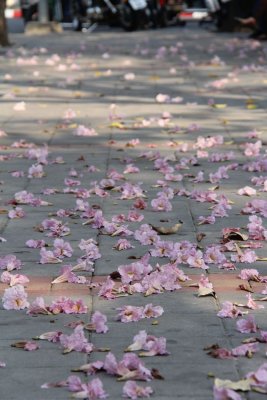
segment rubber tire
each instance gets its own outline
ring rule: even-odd
[[[123,4],[120,11],[120,23],[123,29],[128,32],[136,30],[138,26],[137,19],[135,13],[132,9],[128,4]]]

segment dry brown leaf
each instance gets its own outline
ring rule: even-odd
[[[27,342],[28,341],[21,341],[13,343],[9,346],[13,347],[18,348],[24,348]]]
[[[171,227],[159,227],[152,225],[151,226],[156,232],[161,234],[164,235],[169,235],[177,233],[179,229],[180,229],[183,224],[184,223],[180,222]]]
[[[216,293],[214,292],[213,288],[209,288],[201,286],[198,291],[198,297],[211,296],[216,297]]]
[[[163,380],[164,380],[164,378],[160,373],[158,369],[152,368],[151,372],[151,376],[152,375],[154,379]]]
[[[206,234],[204,233],[198,233],[196,236],[197,241],[200,242],[201,242],[202,239],[206,237]]]
[[[239,289],[242,290],[252,293],[254,293],[254,292],[250,284],[248,283],[244,283],[239,285]]]

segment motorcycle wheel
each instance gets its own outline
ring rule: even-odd
[[[123,4],[120,10],[120,23],[122,27],[125,31],[133,31],[137,29],[138,25],[137,19],[135,13],[132,9],[128,4]]]

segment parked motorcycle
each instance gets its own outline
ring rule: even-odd
[[[87,0],[85,1],[73,1],[72,11],[73,15],[73,28],[77,31],[81,30],[83,23],[105,23],[111,26],[120,26],[127,31],[132,31],[147,25],[149,21],[149,12],[147,0]]]

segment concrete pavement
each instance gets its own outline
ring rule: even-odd
[[[125,222],[133,232],[145,223],[157,226],[173,226],[179,219],[184,223],[177,233],[160,239],[175,242],[188,241],[198,245],[203,252],[212,244],[219,245],[222,239],[222,228],[239,227],[247,231],[248,216],[240,213],[245,204],[253,199],[266,199],[266,192],[257,190],[257,196],[250,197],[237,195],[238,189],[251,185],[252,176],[265,175],[266,171],[245,172],[243,166],[260,158],[244,156],[244,143],[257,141],[246,136],[250,131],[260,132],[261,156],[266,156],[266,44],[247,40],[244,34],[216,34],[193,27],[126,33],[116,30],[97,30],[88,36],[72,33],[39,37],[14,36],[15,47],[0,53],[0,129],[8,135],[1,138],[0,196],[1,200],[0,235],[6,240],[1,243],[1,257],[12,253],[24,263],[21,272],[31,279],[26,288],[30,301],[42,295],[48,303],[61,296],[83,299],[88,307],[87,315],[27,315],[25,310],[17,311],[0,309],[0,360],[6,363],[6,367],[0,369],[0,398],[4,400],[52,400],[69,398],[71,394],[64,388],[41,389],[41,384],[67,379],[73,369],[85,363],[105,359],[106,353],[94,352],[89,356],[75,351],[63,356],[59,344],[41,341],[39,350],[28,352],[9,346],[16,341],[29,340],[47,331],[62,331],[69,334],[73,331],[65,324],[82,319],[87,324],[95,310],[101,311],[107,316],[109,331],[105,334],[90,333],[87,338],[98,348],[108,348],[120,359],[136,334],[143,329],[152,335],[166,337],[169,355],[143,358],[147,367],[158,369],[165,379],[148,382],[154,391],[153,399],[212,400],[213,378],[239,380],[266,361],[266,344],[260,344],[260,350],[252,358],[244,357],[222,360],[209,357],[202,348],[215,343],[229,349],[240,345],[243,339],[254,335],[244,335],[236,331],[236,320],[217,318],[223,302],[246,303],[246,292],[238,288],[242,281],[238,278],[241,268],[257,268],[262,276],[267,275],[267,262],[236,263],[236,270],[219,269],[217,264],[209,264],[209,269],[189,268],[187,264],[178,265],[192,281],[181,282],[181,289],[145,297],[138,293],[108,301],[98,296],[98,288],[93,288],[93,283],[105,282],[107,276],[121,265],[129,264],[151,250],[153,246],[144,246],[131,236],[127,237],[135,248],[118,252],[112,248],[120,237],[108,235],[90,225],[84,225],[79,213],[69,217],[56,217],[58,209],[74,210],[76,201],[74,194],[64,193],[65,181],[72,169],[76,170],[82,187],[88,190],[107,177],[110,169],[122,174],[127,164],[133,164],[140,169],[138,173],[124,174],[128,182],[141,185],[149,207],[137,211],[145,217],[141,222]],[[59,274],[60,264],[40,264],[40,250],[26,247],[25,242],[30,239],[44,239],[51,248],[54,239],[47,237],[38,228],[44,219],[52,217],[62,220],[70,227],[70,235],[62,238],[70,243],[74,251],[72,257],[64,259],[63,264],[75,264],[82,253],[78,246],[81,239],[95,239],[102,257],[96,260],[94,272],[78,272],[88,278],[88,285],[70,283],[50,284]],[[216,218],[215,224],[198,225],[199,216],[209,216],[215,203],[199,202],[188,196],[175,196],[171,199],[172,211],[156,213],[150,205],[165,184],[176,192],[199,190],[226,196],[232,207],[225,218]],[[121,200],[119,191],[103,186],[110,196],[102,197],[92,194],[84,199],[95,209],[101,209],[106,220],[110,221],[114,215],[129,213],[135,200]],[[117,308],[124,305],[143,306],[149,303],[163,306],[164,312],[155,325],[150,318],[126,324],[116,321]],[[41,207],[22,205],[27,215],[20,219],[9,219],[7,213],[13,208],[9,201],[22,189],[53,204]],[[45,175],[41,178],[28,178],[28,170],[36,160],[28,157],[24,142],[14,147],[13,143],[21,140],[42,148],[47,143],[49,164],[44,165]],[[111,400],[121,398],[123,383],[101,372],[99,376]],[[209,277],[217,297],[197,297],[197,288],[189,285],[198,282],[202,273]],[[154,168],[154,159],[166,157],[167,166],[176,167],[171,173],[184,175],[182,181],[171,180]],[[234,162],[238,165],[228,171],[229,178],[210,183],[209,174]],[[196,145],[199,137],[215,137],[221,134],[225,142],[214,147]],[[250,311],[261,330],[267,330],[266,309]],[[78,136],[74,134],[79,125],[95,129],[98,136]],[[211,154],[228,154],[231,150],[234,155],[230,161],[210,162]],[[259,296],[265,284],[251,281],[254,296]],[[264,395],[250,391],[240,395],[245,399],[261,399]],[[151,257],[153,267],[167,263],[169,258]],[[266,241],[260,241],[263,247],[255,250],[258,257],[266,257]],[[204,171],[204,181],[192,181],[200,171]],[[56,188],[56,194],[46,195],[42,192],[48,188]],[[25,175],[18,178],[11,175],[15,171],[23,171]],[[9,286],[0,282],[0,294]],[[201,155],[201,150],[208,151],[208,157]],[[120,179],[115,186],[125,184]],[[84,382],[88,379],[78,374]],[[225,253],[229,260],[232,253]],[[148,157],[139,157],[146,152]]]

